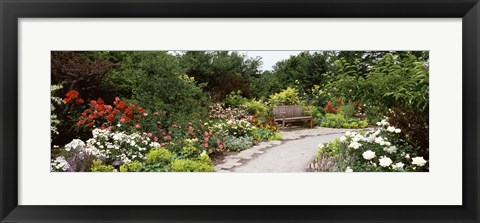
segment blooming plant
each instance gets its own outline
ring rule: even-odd
[[[321,144],[319,147],[318,160],[318,171],[345,171],[349,172],[382,171],[428,171],[428,161],[422,157],[417,155],[412,145],[411,145],[400,137],[401,130],[390,125],[387,120],[383,120],[377,123],[378,128],[370,132],[348,132],[339,139],[325,145]]]

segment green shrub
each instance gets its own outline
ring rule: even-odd
[[[346,118],[350,118],[354,117],[357,112],[355,106],[354,106],[351,104],[347,104],[339,107],[340,113],[343,113]]]
[[[142,163],[140,163],[140,162],[136,160],[129,163],[123,164],[120,167],[120,172],[141,172],[141,171],[143,167]]]
[[[168,150],[164,148],[160,148],[156,149],[153,149],[148,152],[146,160],[145,170],[149,172],[167,172],[171,169],[169,165],[174,157],[173,158],[173,153]]]
[[[233,91],[228,94],[225,100],[225,106],[228,107],[237,108],[243,105],[247,102],[247,99],[242,96],[241,93],[243,93],[239,90],[240,91]]]
[[[269,103],[270,104],[274,106],[287,105],[296,105],[300,104],[300,98],[298,90],[295,88],[287,87],[287,89],[283,90],[283,91],[270,96]]]
[[[368,126],[368,121],[366,120],[361,120],[357,118],[353,118],[347,119],[342,113],[338,114],[328,113],[323,117],[318,119],[321,124],[322,127],[339,128],[364,128]]]
[[[104,165],[102,161],[103,160],[97,159],[92,162],[91,172],[113,172],[115,170],[114,166],[110,165]]]
[[[252,131],[252,135],[254,139],[254,140],[261,141],[265,141],[278,140],[282,138],[282,135],[269,129],[257,128],[256,128]]]
[[[250,136],[236,137],[228,135],[226,138],[226,142],[227,150],[230,151],[241,151],[252,147],[253,143],[253,138]]]
[[[191,158],[195,158],[199,156],[201,152],[200,151],[200,150],[196,148],[196,147],[191,144],[188,145],[184,146],[183,146],[180,153],[180,157],[183,158],[189,159]]]
[[[213,172],[214,170],[213,164],[207,154],[200,156],[199,160],[183,159],[176,159],[172,162],[171,167],[171,171],[174,172]]]
[[[253,99],[250,101],[245,102],[246,110],[250,115],[253,115],[257,117],[264,116],[268,116],[269,114],[269,107],[267,107],[262,101],[258,101]]]

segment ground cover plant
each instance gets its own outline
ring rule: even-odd
[[[292,53],[290,57],[279,61],[270,69],[262,69],[262,57],[249,57],[247,53],[231,51],[107,51],[69,52],[53,51],[51,57],[51,170],[57,172],[207,172],[214,171],[212,159],[223,154],[246,150],[263,141],[282,140],[279,125],[273,120],[273,107],[278,106],[302,105],[303,111],[313,116],[313,124],[319,127],[355,129],[361,129],[388,122],[390,126],[381,126],[376,134],[398,148],[399,153],[389,153],[371,142],[359,142],[375,133],[353,133],[344,140],[338,140],[320,149],[321,171],[344,171],[348,168],[354,171],[401,171],[391,165],[383,169],[387,157],[394,162],[404,164],[402,171],[428,171],[429,148],[428,137],[428,75],[429,59],[428,52],[365,51],[357,52],[335,51],[308,51]],[[375,152],[375,157],[368,161],[377,164],[375,168],[352,158],[363,157],[348,148],[352,140],[363,145],[358,147]],[[400,159],[401,150],[414,159],[416,163],[422,163],[419,156],[427,162],[420,166],[404,157]],[[400,132],[390,132],[392,126]]]

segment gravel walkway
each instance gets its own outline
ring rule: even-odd
[[[257,157],[246,162],[240,166],[232,168],[231,172],[246,172],[251,173],[255,172],[266,173],[273,172],[277,173],[294,172],[305,172],[307,166],[314,157],[318,151],[318,143],[325,143],[343,135],[344,134],[333,134],[314,136],[308,136],[300,139],[287,141],[280,145],[266,149],[264,153]]]

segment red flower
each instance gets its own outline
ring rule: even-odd
[[[75,100],[75,104],[80,105],[84,103],[84,100],[82,98],[78,98]]]
[[[87,124],[89,128],[90,127],[93,127],[94,126],[94,122],[91,122]]]
[[[86,118],[87,116],[88,115],[84,112],[81,114],[83,118]]]
[[[78,127],[79,126],[84,125],[85,124],[85,120],[81,120],[76,123]]]
[[[99,105],[103,105],[106,103],[100,98],[98,98],[97,102]]]
[[[116,104],[116,108],[122,111],[126,109],[127,108],[127,104],[125,102],[121,101],[120,102]]]
[[[111,114],[107,116],[107,120],[113,123],[115,119],[115,115],[113,114]]]
[[[64,100],[66,103],[70,103],[74,102],[75,99],[79,96],[79,92],[75,90],[70,90],[72,91],[67,92],[66,97]]]

